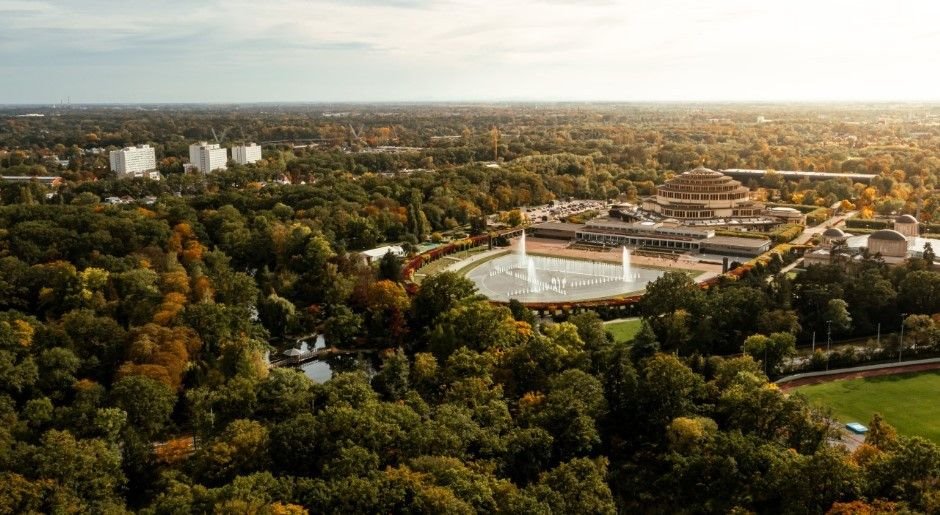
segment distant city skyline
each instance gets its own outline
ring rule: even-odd
[[[801,101],[939,101],[940,2],[914,1],[897,2],[800,0],[766,3],[747,0],[692,1],[538,0],[475,2],[467,0],[288,0],[269,3],[225,0],[147,2],[143,1],[0,0],[0,64],[0,104],[21,103],[134,103],[520,101],[729,101],[752,102]]]

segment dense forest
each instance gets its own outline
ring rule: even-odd
[[[498,306],[477,295],[472,282],[451,272],[430,276],[413,294],[406,290],[399,260],[389,256],[370,267],[355,252],[387,242],[419,243],[483,232],[491,214],[514,226],[518,208],[568,197],[634,200],[663,180],[695,166],[846,171],[878,174],[873,183],[786,181],[773,173],[752,186],[776,191],[783,203],[823,206],[845,200],[865,218],[913,211],[929,222],[940,200],[940,129],[935,106],[451,106],[318,107],[105,107],[47,110],[44,117],[17,117],[28,109],[0,111],[0,175],[62,175],[64,185],[0,181],[0,456],[0,513],[475,513],[935,513],[940,511],[940,447],[925,439],[899,435],[885,419],[872,419],[866,443],[851,453],[836,442],[828,414],[771,383],[796,345],[830,324],[835,335],[864,336],[905,323],[910,345],[925,355],[940,352],[940,275],[926,259],[889,269],[877,256],[813,267],[795,276],[780,275],[777,259],[703,290],[682,273],[668,273],[652,284],[637,309],[645,324],[633,341],[617,343],[592,311],[541,320],[519,303]],[[317,384],[295,368],[269,368],[265,353],[310,334],[323,334],[330,345],[361,351],[336,361],[332,380]],[[225,138],[266,144],[262,162],[210,174],[182,173],[187,144],[197,139],[213,139],[212,129]],[[120,179],[108,170],[107,155],[93,150],[146,142],[154,144],[164,180]],[[832,355],[818,358],[836,366],[853,356]],[[126,204],[105,203],[111,196],[134,198]]]

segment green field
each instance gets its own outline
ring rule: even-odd
[[[628,319],[605,324],[605,329],[609,332],[613,334],[615,341],[620,342],[625,342],[631,340],[639,331],[642,325],[641,320],[639,319]]]
[[[879,413],[902,434],[909,436],[922,436],[940,444],[940,371],[881,376],[862,379],[842,380],[800,387],[795,390],[819,405],[829,407],[841,422],[860,422],[867,425],[874,413]]]

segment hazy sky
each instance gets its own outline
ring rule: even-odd
[[[486,0],[184,0],[0,0],[0,103],[53,102],[70,97],[73,102],[568,100],[656,101],[665,100],[940,100],[940,1],[720,0]]]

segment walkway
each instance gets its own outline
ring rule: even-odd
[[[814,235],[820,234],[827,229],[841,224],[846,220],[855,216],[859,212],[855,211],[851,211],[844,214],[833,216],[820,224],[812,227],[805,228],[802,234],[792,241],[793,244],[805,244],[809,242]]]
[[[783,377],[774,382],[783,390],[787,390],[805,385],[816,384],[838,380],[863,378],[935,370],[940,370],[940,358],[930,358],[928,359],[916,360],[899,363],[886,363],[825,371],[802,373]]]
[[[459,260],[458,261],[447,266],[443,271],[456,272],[479,261],[488,259],[497,255],[508,252],[506,248],[498,248],[496,249],[490,250],[478,253],[468,258],[460,260],[459,258],[454,258]]]

